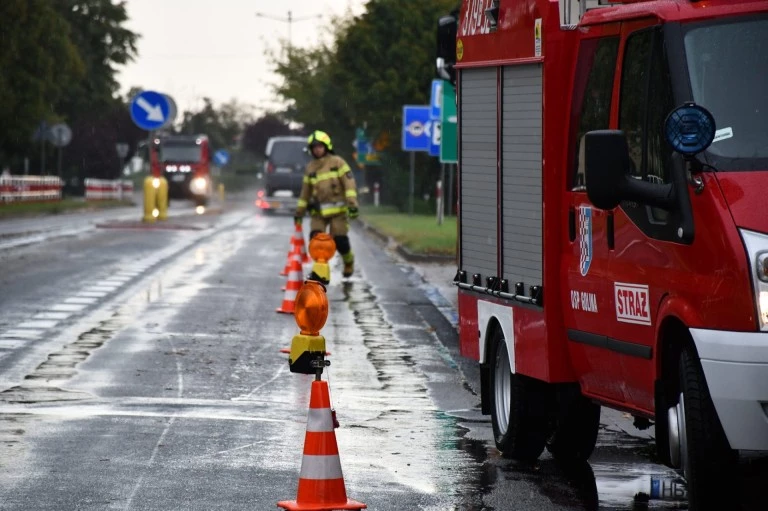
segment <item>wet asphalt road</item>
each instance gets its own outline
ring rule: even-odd
[[[304,437],[311,377],[290,374],[284,353],[297,329],[292,317],[273,312],[282,302],[283,268],[292,228],[290,217],[261,217],[247,202],[197,217],[180,208],[164,229],[145,229],[116,213],[98,214],[78,232],[0,249],[0,510],[122,509],[149,510],[275,509],[276,501],[295,498]],[[324,330],[332,365],[325,375],[341,427],[336,432],[348,495],[375,510],[469,510],[686,509],[685,488],[670,470],[651,462],[652,441],[633,429],[623,415],[605,411],[599,446],[589,465],[563,469],[546,454],[535,467],[519,466],[500,457],[493,446],[489,418],[480,415],[476,364],[459,357],[448,304],[406,264],[394,260],[377,241],[356,228],[351,239],[358,258],[357,276],[342,282],[337,258],[328,292],[331,312]]]

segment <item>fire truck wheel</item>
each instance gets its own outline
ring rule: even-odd
[[[600,406],[580,394],[570,396],[560,417],[553,437],[547,445],[548,449],[558,461],[567,462],[584,462],[592,455],[597,439],[600,420]]]
[[[500,330],[497,329],[492,340],[491,351],[490,387],[492,424],[496,446],[505,457],[526,461],[534,461],[539,457],[545,446],[549,431],[549,413],[551,400],[551,390],[548,384],[511,372],[506,342]]]
[[[731,449],[713,404],[698,356],[692,347],[688,347],[683,352],[680,359],[680,374],[681,404],[678,408],[681,427],[685,430],[680,439],[680,448],[683,473],[687,479],[689,504],[692,509],[728,509],[731,492],[724,490],[735,486],[733,479],[738,458],[737,453]]]

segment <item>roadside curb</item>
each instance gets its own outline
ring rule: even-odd
[[[420,254],[414,253],[374,227],[360,219],[356,220],[363,228],[366,231],[384,243],[393,246],[396,252],[407,261],[421,263],[444,263],[455,262],[455,256],[430,254]]]

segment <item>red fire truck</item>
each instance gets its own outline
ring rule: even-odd
[[[164,176],[168,182],[170,198],[185,199],[190,199],[198,205],[206,205],[212,193],[212,186],[210,170],[210,153],[208,137],[204,135],[162,135],[154,139],[151,154],[151,171],[154,176]]]
[[[708,509],[720,502],[739,457],[768,454],[768,215],[762,207],[768,182],[768,8],[766,0],[583,0],[464,0],[456,16],[441,19],[438,30],[438,69],[457,84],[459,168],[459,252],[457,276],[461,353],[480,361],[482,410],[491,416],[497,448],[510,457],[535,460],[546,447],[560,460],[586,460],[595,446],[601,405],[630,412],[639,428],[655,425],[659,457],[686,475],[692,509]]]

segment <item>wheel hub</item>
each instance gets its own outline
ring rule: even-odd
[[[678,403],[668,409],[668,436],[670,456],[670,460],[673,467],[681,469],[686,477],[688,476],[688,448],[685,413],[684,396],[680,392]]]
[[[495,405],[497,424],[500,434],[506,434],[509,424],[509,420],[511,397],[511,370],[508,357],[505,339],[500,339],[498,348],[496,350],[494,386]]]

